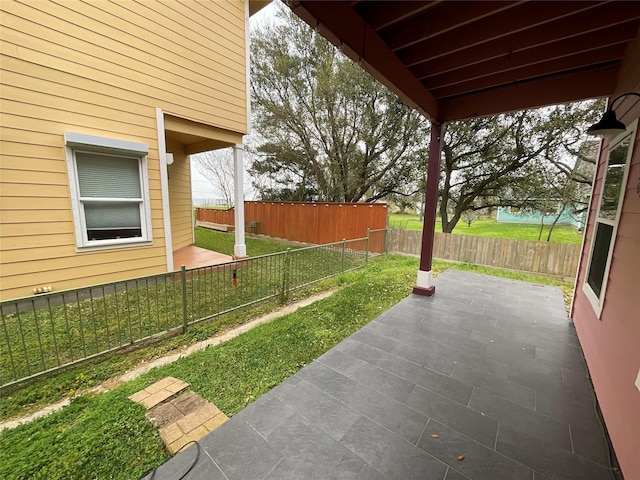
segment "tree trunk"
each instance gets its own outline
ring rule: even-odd
[[[552,232],[559,219],[567,206],[563,205],[562,204],[562,208],[560,208],[558,213],[555,218],[550,227],[549,230],[546,241],[549,242],[551,238]]]
[[[544,214],[542,214],[541,221],[541,225],[538,237],[538,241],[541,241],[541,237],[543,232],[544,224]]]
[[[425,188],[421,204],[419,212],[419,221],[422,222],[424,221],[424,217],[426,200],[426,186]]]
[[[451,233],[451,230],[449,228],[448,214],[447,209],[446,202],[443,197],[443,199],[441,199],[440,208],[441,221],[442,231],[444,233]]]

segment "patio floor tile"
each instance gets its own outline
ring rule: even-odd
[[[358,421],[345,435],[340,442],[390,478],[407,480],[420,479],[443,479],[447,469],[446,465],[417,447],[370,420],[363,418]]]
[[[389,480],[389,477],[385,475],[376,469],[372,466],[368,464],[364,464],[357,477],[356,476],[356,480]]]
[[[418,447],[466,475],[475,480],[533,480],[533,469],[526,466],[510,458],[482,445],[450,428],[432,419],[428,423],[423,436],[418,443]],[[439,435],[436,439],[430,435]],[[464,460],[457,460],[462,455]]]
[[[340,399],[351,408],[364,416],[389,430],[409,442],[415,444],[419,438],[428,420],[427,416],[398,401],[383,395],[363,385],[356,385],[347,397]]]
[[[302,381],[295,386],[290,395],[287,396],[286,403],[296,412],[310,421],[319,428],[336,440],[340,440],[346,431],[356,420],[360,418],[359,414],[336,399],[318,389],[306,381]]]
[[[569,429],[569,424],[517,405],[504,398],[481,389],[475,389],[469,404],[470,408],[496,419],[504,425],[509,425],[543,440],[547,443],[552,443],[561,448],[571,451],[571,445]]]
[[[496,375],[491,372],[484,369],[482,365],[476,366],[471,366],[464,364],[457,366],[452,378],[477,387],[500,396],[514,403],[531,410],[535,410],[535,405],[536,397],[534,388],[511,381],[505,376]]]
[[[231,422],[229,421],[219,427],[211,434],[199,441],[201,445],[208,455],[230,480],[261,479],[268,475],[277,465],[283,457],[278,450],[246,423],[241,421]]]
[[[199,442],[203,450],[189,478],[280,480],[346,479],[351,480],[539,480],[610,479],[607,445],[594,409],[594,395],[572,323],[566,319],[561,289],[501,278],[450,270],[436,278],[437,294],[430,298],[411,295],[241,411]],[[157,478],[177,478],[193,458],[193,446],[162,466]]]
[[[345,353],[370,363],[401,377],[411,382],[425,387],[449,397],[458,402],[466,404],[471,396],[472,387],[428,368],[423,367],[413,362],[408,361],[395,355],[387,353],[369,346],[356,342]]]
[[[498,427],[498,421],[480,413],[429,390],[417,386],[408,399],[407,404],[431,418],[450,426],[490,448],[494,448]]]
[[[296,414],[288,418],[267,437],[270,444],[284,455],[292,465],[310,479],[324,480],[328,478],[339,480],[353,479],[363,466],[364,461],[354,453],[320,430],[307,420]],[[292,438],[296,438],[296,442],[291,442]]]
[[[445,480],[469,480],[469,477],[468,477],[457,471],[451,468],[449,468],[446,475]]]
[[[320,358],[319,362],[358,382],[368,386],[379,392],[403,403],[413,390],[416,385],[398,376],[381,369],[368,363],[344,354],[338,351],[332,350]]]
[[[578,455],[573,455],[568,451],[554,448],[550,444],[503,424],[500,429],[496,450],[534,469],[551,479],[566,480],[581,480],[585,479],[596,480],[611,480],[610,471],[606,468]]]

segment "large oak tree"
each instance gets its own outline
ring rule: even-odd
[[[443,232],[451,232],[464,213],[500,206],[511,206],[525,209],[557,212],[558,206],[575,209],[584,203],[585,189],[576,186],[591,184],[590,171],[580,167],[580,163],[594,161],[587,147],[584,131],[602,112],[602,101],[590,101],[516,112],[495,116],[448,123],[444,127],[439,197],[439,209]]]
[[[296,200],[343,201],[375,201],[401,189],[423,171],[420,162],[425,135],[425,123],[418,113],[407,105],[290,12],[281,8],[276,23],[259,27],[253,32],[251,54],[251,73],[253,124],[259,138],[249,173],[260,179],[255,185],[262,197]]]

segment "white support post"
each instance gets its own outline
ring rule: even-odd
[[[174,268],[173,259],[172,234],[170,216],[170,207],[168,183],[167,158],[164,119],[164,113],[160,108],[156,108],[156,118],[158,141],[158,145],[160,168],[161,191],[162,199],[163,222],[164,230],[165,248],[167,271],[172,272]]]
[[[234,210],[235,234],[234,257],[246,257],[246,250],[244,224],[244,203],[243,180],[244,169],[243,158],[243,153],[244,149],[242,144],[237,144],[233,146],[234,162],[235,202]]]

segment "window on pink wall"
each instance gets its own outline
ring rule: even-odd
[[[599,317],[602,310],[613,251],[627,179],[628,172],[637,125],[637,120],[628,130],[611,141],[609,145],[609,152],[605,167],[604,176],[597,193],[599,199],[596,213],[589,260],[583,290]]]

